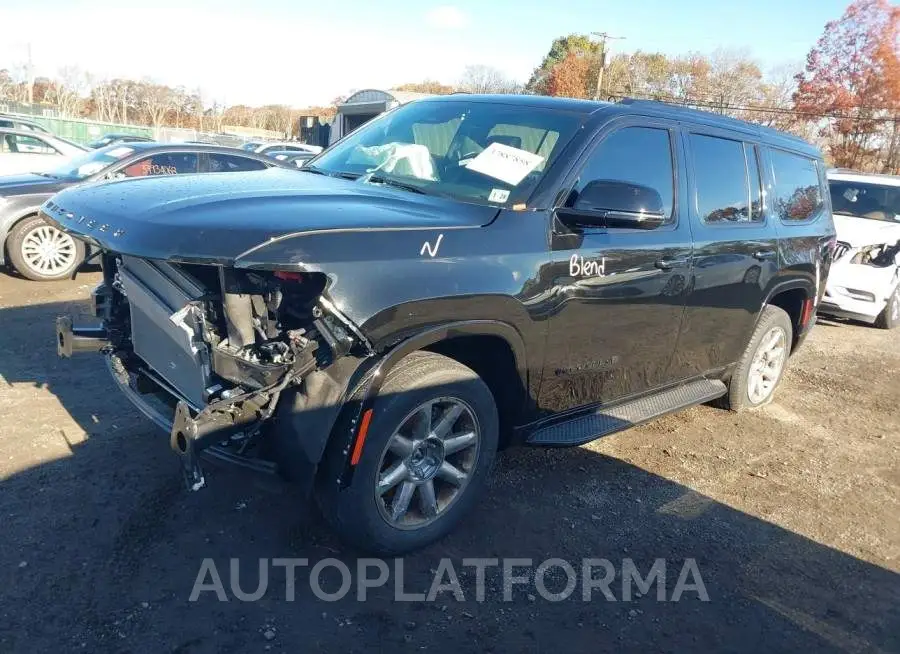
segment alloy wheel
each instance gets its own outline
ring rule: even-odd
[[[787,355],[787,340],[785,332],[781,327],[776,326],[769,330],[762,339],[751,363],[748,376],[747,391],[750,402],[754,404],[760,404],[770,397],[780,378]]]
[[[52,277],[66,272],[74,266],[76,259],[76,244],[71,236],[49,225],[37,225],[26,233],[22,241],[21,248],[22,258],[31,271],[41,276]]]
[[[462,495],[474,471],[480,447],[480,429],[472,408],[459,398],[437,398],[424,403],[408,414],[391,437],[381,455],[378,477],[375,484],[375,499],[382,517],[391,525],[400,529],[419,529],[435,521]]]

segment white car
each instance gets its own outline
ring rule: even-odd
[[[322,151],[323,147],[292,141],[286,142],[252,142],[244,144],[243,149],[253,152],[268,155],[274,152],[295,152],[302,153],[317,154]]]
[[[87,150],[75,144],[46,133],[18,130],[0,129],[0,176],[24,173],[42,173],[57,167],[71,157],[82,154]]]
[[[900,325],[900,177],[830,170],[828,177],[838,243],[826,287],[826,292],[818,311],[823,314],[860,320],[888,330]]]

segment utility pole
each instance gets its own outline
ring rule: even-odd
[[[600,100],[602,93],[602,86],[607,60],[607,40],[624,40],[626,37],[613,36],[605,32],[591,32],[591,35],[598,37],[601,43],[600,62],[594,98],[596,100]]]

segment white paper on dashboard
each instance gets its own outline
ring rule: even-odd
[[[513,186],[517,185],[545,159],[541,156],[500,143],[494,142],[468,163],[467,170],[475,171],[502,181]]]

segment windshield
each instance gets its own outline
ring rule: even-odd
[[[361,127],[311,162],[312,171],[358,179],[363,183],[393,184],[411,191],[444,196],[463,201],[499,205],[524,202],[562,149],[571,139],[581,122],[580,114],[509,105],[450,100],[412,103],[387,113]]]
[[[833,212],[850,216],[886,222],[900,222],[900,186],[894,186],[838,180],[830,180],[829,185],[833,208]]]
[[[65,179],[80,180],[102,171],[114,163],[134,152],[134,148],[119,144],[115,144],[96,150],[90,151],[78,156],[68,159],[64,164],[46,173],[51,176]]]
[[[261,144],[257,142],[247,142],[249,143],[244,143],[241,147],[241,149],[248,151],[253,151]]]

